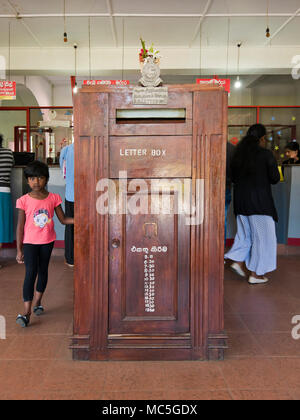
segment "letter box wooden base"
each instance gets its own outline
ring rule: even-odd
[[[226,346],[223,306],[225,163],[227,127],[227,94],[220,88],[205,88],[195,85],[168,85],[168,105],[133,105],[132,100],[133,87],[83,87],[75,97],[75,263],[74,330],[71,347],[75,360],[172,360],[223,359]]]

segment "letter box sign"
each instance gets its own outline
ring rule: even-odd
[[[16,82],[14,81],[0,81],[0,100],[15,100],[16,98]]]
[[[210,86],[218,85],[225,88],[224,89],[229,93],[230,93],[230,79],[224,79],[214,78],[212,79],[196,79],[196,83],[205,86],[205,85],[207,86],[212,85]]]
[[[130,84],[129,80],[84,80],[83,85],[93,86],[106,85],[122,86],[126,86]]]

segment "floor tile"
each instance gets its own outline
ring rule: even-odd
[[[252,400],[265,401],[272,400],[276,401],[281,400],[293,400],[293,398],[292,394],[288,391],[283,390],[277,391],[270,391],[272,390],[267,391],[262,389],[258,390],[250,390],[252,391],[244,390],[239,390],[241,391],[233,390],[231,393],[234,400]]]
[[[291,333],[265,333],[263,334],[254,334],[254,336],[257,341],[265,354],[271,356],[296,356],[300,357],[300,340],[293,340]]]
[[[9,392],[21,398],[22,394],[27,392],[38,391],[46,376],[50,367],[51,362],[46,360],[0,360],[0,371],[1,373],[0,390],[1,395]]]
[[[166,365],[164,369],[164,378],[165,390],[171,391],[182,390],[205,390],[214,391],[228,389],[219,368],[218,363],[206,362],[174,362]]]
[[[5,358],[8,360],[12,359],[27,360],[40,360],[55,359],[63,341],[63,337],[59,335],[58,336],[50,335],[33,335],[27,336],[26,333],[27,328],[22,331],[25,335],[16,336],[15,340],[11,344],[1,358]]]
[[[241,357],[260,356],[264,355],[264,351],[259,343],[251,333],[247,332],[245,333],[241,332],[230,332],[228,335],[228,349],[225,350],[225,357]]]
[[[129,401],[140,400],[144,400],[148,401],[155,400],[161,400],[162,398],[162,394],[161,392],[153,391],[132,391],[116,392],[110,391],[112,392],[104,392],[102,395],[101,400],[125,400]]]
[[[259,388],[265,390],[287,389],[287,384],[284,386],[282,379],[276,371],[275,366],[271,363],[269,359],[257,358],[249,358],[247,359],[238,359],[226,360],[220,364],[220,368],[224,376],[227,385],[230,390],[239,390],[243,389],[248,390],[256,390]]]
[[[241,318],[249,330],[254,333],[282,332],[290,332],[292,328],[291,319],[292,319],[292,315],[288,313],[271,313],[257,314],[241,314]]]
[[[278,270],[272,273],[270,282],[267,286],[254,287],[225,268],[225,328],[229,337],[229,348],[225,353],[225,362],[87,362],[73,361],[69,345],[73,330],[73,272],[64,265],[63,258],[58,257],[52,258],[49,271],[49,282],[44,302],[47,313],[40,317],[32,317],[30,327],[22,329],[15,322],[16,315],[22,311],[22,283],[24,275],[24,267],[8,260],[0,273],[0,315],[6,316],[6,340],[0,340],[0,385],[1,399],[48,400],[154,400],[160,399],[185,400],[277,400],[300,399],[300,340],[293,340],[291,336],[291,317],[300,312],[300,258],[289,257],[278,257]]]
[[[106,392],[111,391],[142,391],[163,390],[165,385],[165,379],[163,369],[160,364],[153,364],[149,362],[116,362],[114,363],[108,364],[107,371],[107,376],[104,389]]]
[[[178,401],[183,400],[206,401],[217,400],[232,400],[232,395],[227,391],[210,391],[188,390],[186,391],[167,391],[163,393],[163,399],[166,400]]]
[[[100,398],[100,394],[103,390],[106,376],[106,364],[100,362],[56,361],[51,366],[40,390],[46,392],[54,393],[59,391],[71,393],[85,392],[90,389],[95,391]]]
[[[278,358],[272,358],[271,363],[281,381],[281,385],[287,389],[300,389],[300,357],[294,358],[287,358],[282,357]]]

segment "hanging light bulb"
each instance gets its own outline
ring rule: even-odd
[[[269,0],[267,0],[267,13],[266,11],[267,21],[266,36],[268,39],[270,36],[269,21]]]
[[[240,55],[240,48],[242,44],[242,42],[239,42],[237,45],[238,49],[237,66],[237,74],[238,72],[237,78],[234,85],[236,89],[237,89],[241,88],[242,84],[239,77],[239,71]]]
[[[68,42],[68,38],[66,30],[66,7],[65,0],[64,1],[64,36],[63,34],[64,38],[64,43],[67,43]]]
[[[78,90],[76,78],[77,76],[77,48],[78,46],[75,42],[74,45],[74,51],[75,65],[74,67],[75,71],[75,83],[73,89],[73,93],[77,93]]]
[[[238,75],[234,85],[236,89],[237,89],[241,88],[242,84],[239,77]]]

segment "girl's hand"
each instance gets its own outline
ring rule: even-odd
[[[19,264],[23,264],[24,262],[24,255],[22,251],[18,251],[17,253],[16,260],[18,263]]]

